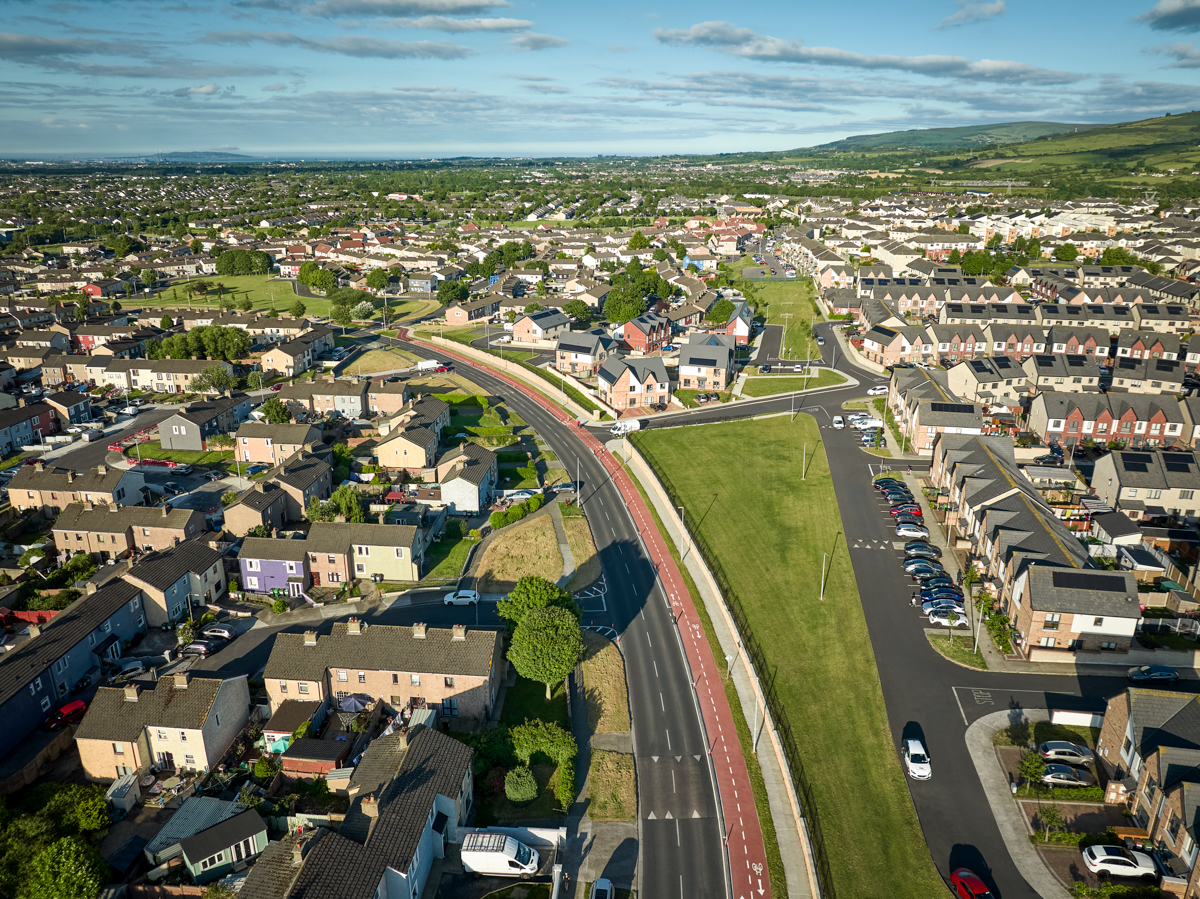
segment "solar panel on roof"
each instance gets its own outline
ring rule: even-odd
[[[964,414],[972,414],[975,410],[974,406],[969,404],[958,404],[934,402],[930,406],[931,411],[938,412]]]
[[[1123,466],[1127,472],[1140,473],[1147,473],[1148,469],[1146,465],[1141,463],[1127,463]]]
[[[1075,571],[1055,571],[1052,576],[1053,585],[1057,588],[1087,590],[1101,592],[1126,593],[1124,578],[1120,576],[1087,573]]]
[[[1189,453],[1163,452],[1162,457],[1165,462],[1191,462],[1194,460],[1194,456]]]
[[[1151,462],[1153,460],[1153,456],[1145,453],[1137,453],[1125,452],[1121,457],[1124,462],[1147,463]]]
[[[1169,472],[1182,473],[1189,473],[1193,468],[1187,463],[1164,462],[1165,469]]]

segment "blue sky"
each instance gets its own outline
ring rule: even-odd
[[[573,155],[774,150],[811,145],[855,133],[1032,119],[1077,122],[1113,122],[1200,108],[1200,0],[923,0],[908,4],[870,0],[745,3],[611,0],[602,4],[509,0],[226,0],[209,8],[190,0],[0,0],[0,156],[92,155],[181,150],[221,150],[257,155],[403,158],[460,155]]]

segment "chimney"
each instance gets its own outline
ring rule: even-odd
[[[417,639],[423,639],[426,637],[427,625],[424,623],[413,623],[413,637]]]
[[[188,685],[188,676],[187,672],[180,672],[173,675],[175,688],[180,690],[187,689]]]
[[[272,527],[271,532],[272,539],[279,539],[278,536],[278,530],[277,528],[273,528]]]
[[[315,646],[317,642],[317,632],[313,630],[304,631],[304,646]]]
[[[350,618],[347,623],[347,635],[361,635],[361,623],[359,619],[355,618]]]
[[[379,813],[378,802],[372,793],[363,799],[361,806],[362,813],[369,818],[378,818]]]
[[[75,478],[75,471],[68,469],[66,475],[68,483],[72,483]]]
[[[32,623],[28,626],[29,637],[32,638],[40,636],[41,631],[39,625]]]
[[[168,502],[163,505],[162,510],[162,517],[167,518],[173,508],[172,503]]]
[[[456,641],[464,641],[466,638],[466,626],[462,624],[454,624],[452,632],[452,639]]]
[[[86,511],[92,511],[94,508],[93,504],[91,500],[86,500],[84,503],[84,507]]]
[[[88,581],[86,588],[86,593],[89,595],[97,593],[98,587],[94,581]]]
[[[292,846],[292,866],[301,866],[303,862],[303,850],[302,843],[298,841]]]
[[[97,475],[102,478],[106,476],[108,470],[105,465],[101,465],[97,466]]]
[[[255,490],[260,493],[265,493],[264,483],[260,481],[255,484]]]
[[[44,465],[42,461],[36,461],[34,464],[34,470],[38,472],[44,471]]]
[[[178,413],[186,413],[188,410],[188,402],[178,404]]]
[[[223,394],[226,398],[230,398],[232,397],[232,393],[231,389],[225,389],[223,393]]]
[[[126,702],[138,702],[139,685],[130,683],[124,687],[124,698]]]
[[[386,524],[386,512],[380,512],[378,515],[378,520],[379,524]]]

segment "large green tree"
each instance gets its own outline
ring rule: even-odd
[[[571,593],[541,577],[529,575],[520,578],[511,591],[497,603],[496,614],[507,621],[510,632],[515,630],[531,611],[555,606],[567,610],[579,620],[582,614]]]
[[[641,230],[637,230],[633,234],[630,239],[627,246],[629,250],[634,251],[650,248],[650,244],[649,240]]]
[[[295,319],[300,319],[304,317],[307,311],[306,304],[298,297],[289,308],[288,311],[291,316]]]
[[[269,424],[282,424],[286,423],[292,419],[292,414],[286,405],[276,397],[270,397],[263,404],[260,410]]]
[[[447,306],[453,303],[464,301],[469,298],[469,287],[461,281],[445,280],[439,283],[437,291],[437,299],[441,305]]]
[[[592,310],[585,302],[579,299],[575,299],[570,301],[563,306],[563,312],[575,319],[585,323],[591,321]]]
[[[1077,247],[1072,243],[1068,242],[1061,245],[1055,249],[1054,254],[1055,258],[1061,261],[1068,262],[1073,262],[1078,258],[1079,254]]]
[[[387,272],[383,269],[374,269],[366,275],[366,285],[373,290],[383,290],[388,286],[389,278]]]
[[[198,376],[192,380],[192,388],[198,392],[206,392],[210,391],[221,392],[228,389],[233,389],[236,385],[236,378],[222,365],[216,364],[203,368]]]
[[[71,836],[60,839],[38,853],[33,859],[29,868],[29,879],[21,894],[28,899],[96,899],[107,879],[108,868],[97,850],[80,837]]]
[[[734,305],[732,301],[728,299],[722,299],[717,301],[705,315],[705,320],[711,324],[716,324],[723,325],[728,322],[734,311]]]
[[[520,676],[546,684],[546,701],[552,698],[552,687],[565,679],[583,657],[585,650],[578,618],[566,609],[554,606],[530,611],[516,628],[508,656]]]

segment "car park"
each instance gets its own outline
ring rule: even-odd
[[[67,703],[51,714],[45,721],[47,729],[53,731],[59,730],[68,725],[80,721],[87,712],[88,705],[80,699]]]
[[[889,387],[885,385],[880,385],[878,386],[872,387],[867,390],[867,396],[881,396],[889,394]]]
[[[906,523],[896,525],[895,534],[898,537],[928,537],[929,531],[924,527]]]
[[[1066,741],[1046,741],[1039,745],[1038,750],[1042,757],[1048,762],[1064,763],[1070,765],[1087,767],[1094,763],[1093,753],[1084,745]]]
[[[446,594],[443,601],[445,605],[476,605],[478,602],[478,595],[476,591],[468,590],[458,590],[451,593]]]
[[[834,416],[832,422],[832,427],[835,429],[845,429],[845,422],[842,416]]]
[[[914,571],[923,569],[937,571],[945,571],[942,565],[938,560],[928,559],[913,559],[905,561],[903,566],[905,571],[910,573]]]
[[[950,880],[955,899],[993,899],[993,895],[981,878],[968,868],[960,868],[952,872]]]
[[[963,614],[959,612],[951,610],[932,611],[928,616],[928,620],[931,626],[954,628],[965,628],[970,626],[969,622]]]
[[[931,778],[931,765],[929,755],[919,739],[912,738],[904,740],[902,752],[908,775],[917,780],[927,780]]]
[[[1179,678],[1178,673],[1171,667],[1160,665],[1144,665],[1128,669],[1127,676],[1131,682],[1140,684],[1149,683],[1176,683]]]
[[[1085,865],[1093,874],[1126,877],[1154,878],[1157,872],[1151,857],[1145,853],[1129,849],[1119,845],[1093,845],[1081,851]]]

